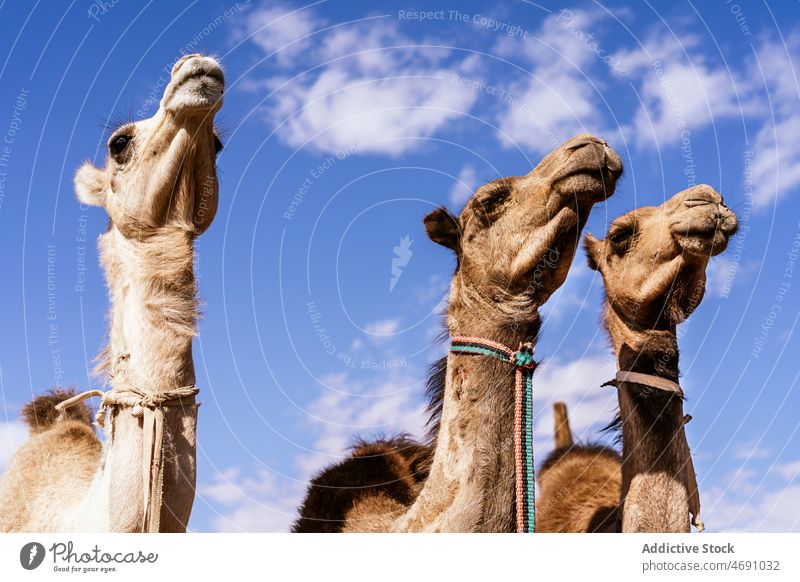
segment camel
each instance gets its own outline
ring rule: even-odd
[[[588,234],[584,240],[590,268],[600,271],[605,287],[606,296],[603,322],[615,351],[619,370],[613,383],[618,388],[619,416],[615,424],[622,429],[622,461],[611,456],[593,459],[582,446],[554,452],[544,465],[548,468],[540,473],[541,495],[538,503],[551,505],[550,513],[562,515],[551,522],[562,528],[542,531],[591,531],[595,511],[608,513],[610,505],[617,505],[617,532],[689,532],[692,524],[702,531],[699,497],[694,470],[683,426],[691,418],[683,414],[683,393],[679,385],[677,326],[692,314],[704,297],[707,266],[711,257],[722,253],[738,227],[735,214],[725,206],[722,196],[708,185],[697,185],[675,195],[660,206],[639,208],[613,221],[606,238],[600,241]],[[560,474],[554,469],[567,463],[574,465],[571,473]],[[552,493],[566,490],[563,500],[553,502]],[[589,479],[595,481],[596,491],[591,491],[582,484]],[[601,478],[618,472],[621,479]]]
[[[105,374],[113,388],[108,392],[91,391],[80,395],[58,392],[38,397],[24,409],[32,436],[11,460],[0,484],[0,531],[185,532],[191,511],[196,480],[196,391],[191,346],[196,330],[197,308],[193,263],[195,238],[209,228],[217,208],[216,154],[222,148],[212,122],[223,101],[224,79],[221,67],[213,58],[187,54],[174,64],[157,113],[151,118],[122,125],[109,136],[106,166],[100,169],[87,162],[77,170],[74,182],[80,202],[105,208],[110,220],[108,230],[99,237],[98,245],[111,301],[109,341],[98,357],[97,372]],[[84,399],[96,395],[104,396],[97,419],[101,427],[108,412],[104,444],[96,437]]]
[[[430,441],[423,452],[402,440],[387,440],[364,456],[359,446],[353,456],[315,476],[292,531],[434,532],[515,531],[514,391],[515,369],[498,359],[453,352],[434,365],[429,381]],[[450,288],[446,322],[450,336],[476,336],[513,348],[536,339],[541,324],[538,309],[565,280],[583,228],[594,205],[611,195],[622,172],[622,161],[605,141],[589,135],[575,136],[550,153],[526,176],[501,178],[479,188],[457,218],[441,207],[426,216],[424,222],[429,238],[455,252],[457,264]],[[358,470],[369,461],[380,467],[367,480]],[[405,484],[400,495],[395,484]]]
[[[554,407],[555,423],[555,448],[541,465],[537,476],[539,484],[539,496],[536,506],[536,532],[543,533],[578,532],[612,533],[618,530],[617,516],[621,485],[621,457],[614,449],[596,444],[575,444],[570,427],[565,403],[555,403]]]

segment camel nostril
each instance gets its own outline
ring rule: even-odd
[[[575,141],[566,146],[565,149],[570,152],[573,152],[583,147],[591,145],[601,145],[605,147],[609,147],[606,141],[599,138],[591,137],[582,138]]]

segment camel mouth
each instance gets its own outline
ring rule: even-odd
[[[585,168],[575,168],[557,180],[555,185],[558,192],[568,196],[577,196],[595,202],[602,201],[610,197],[614,193],[617,181],[620,176],[621,172],[616,172],[607,166],[600,168],[596,165]]]
[[[723,251],[727,246],[729,239],[738,231],[738,222],[734,213],[725,206],[714,201],[702,197],[686,200],[684,204],[687,210],[683,219],[673,224],[671,228],[674,237],[680,246],[687,252],[706,255],[710,254],[715,255]]]
[[[553,182],[553,186],[555,191],[565,196],[573,196],[592,202],[598,202],[606,199],[614,193],[617,183],[623,172],[623,166],[621,158],[604,142],[589,138],[575,142],[566,148],[570,156],[562,170]]]
[[[673,229],[673,237],[685,253],[698,256],[716,256],[726,249],[730,239],[737,230],[737,223],[724,220],[716,220],[692,224],[681,228]]]
[[[217,109],[221,106],[225,85],[224,73],[220,65],[213,59],[206,57],[195,57],[186,62],[174,73],[173,78],[165,93],[165,102],[167,111],[196,110],[210,110]]]

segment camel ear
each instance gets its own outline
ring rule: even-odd
[[[78,200],[83,203],[89,205],[104,207],[106,200],[106,194],[110,185],[107,180],[105,172],[95,167],[89,162],[85,162],[76,173],[74,180],[74,185]]]
[[[432,241],[449,248],[457,252],[460,245],[460,239],[461,233],[458,221],[450,212],[443,207],[440,207],[428,214],[424,219],[424,223],[428,236]]]
[[[587,257],[589,268],[596,271],[599,270],[597,258],[599,255],[601,243],[591,234],[587,233],[584,238],[583,244]]]

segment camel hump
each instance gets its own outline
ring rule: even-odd
[[[74,396],[76,392],[72,389],[53,389],[42,395],[36,397],[22,408],[22,416],[33,434],[40,433],[52,428],[58,418],[59,412],[55,410],[55,405]],[[70,407],[65,410],[65,419],[81,422],[91,426],[92,418],[91,411],[83,402]]]
[[[555,443],[556,449],[566,447],[571,447],[574,443],[573,437],[570,428],[566,404],[563,402],[556,402],[554,406],[555,432]]]

